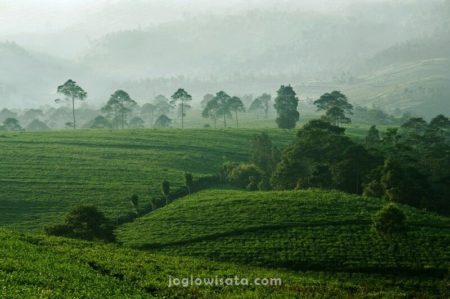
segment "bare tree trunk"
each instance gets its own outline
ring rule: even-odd
[[[75,110],[75,98],[76,97],[72,96],[72,100],[73,116],[73,128],[75,131],[76,127],[76,123]]]
[[[238,113],[236,109],[235,114],[236,124],[236,128],[240,127],[239,126],[238,121]]]
[[[181,111],[182,109],[181,113],[182,115],[181,114],[182,120],[182,130],[184,127],[184,103],[182,99],[181,104]]]

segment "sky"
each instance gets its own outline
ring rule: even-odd
[[[189,16],[199,15],[203,13],[230,13],[258,8],[292,9],[292,7],[308,10],[334,10],[346,5],[351,2],[365,2],[378,0],[224,0],[110,0],[0,0],[0,36],[13,36],[26,33],[48,33],[57,32],[78,26],[82,30],[88,30],[100,34],[110,31],[138,28],[169,21]]]

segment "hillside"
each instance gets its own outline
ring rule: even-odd
[[[2,159],[0,170],[0,225],[26,230],[42,230],[45,225],[56,222],[60,222],[67,211],[81,203],[94,203],[110,217],[117,217],[134,211],[128,199],[134,192],[140,196],[141,205],[147,205],[152,197],[160,197],[160,184],[165,179],[169,180],[174,190],[182,184],[184,171],[192,172],[195,177],[217,173],[224,161],[243,161],[248,159],[249,138],[261,131],[255,130],[103,130],[60,131],[35,133],[0,133],[0,155]],[[281,146],[290,143],[295,133],[270,129],[269,133],[276,143]]]
[[[411,276],[405,279],[386,274],[381,275],[314,272],[294,272],[266,269],[228,263],[213,262],[209,260],[185,257],[177,257],[130,249],[125,247],[58,238],[50,238],[37,235],[29,235],[0,229],[0,283],[2,287],[0,294],[1,298],[65,298],[69,297],[84,298],[267,298],[317,298],[317,294],[329,298],[367,298],[367,296],[396,298],[408,296],[431,297],[446,297],[446,280],[434,277],[422,277],[417,281]],[[248,285],[223,285],[213,286],[207,285],[179,286],[169,287],[169,280],[191,278],[212,279],[237,279],[242,284],[248,281]],[[281,279],[281,286],[255,286],[255,279]]]
[[[294,290],[301,290],[303,294],[310,297],[318,287],[326,294],[344,296],[351,292],[346,290],[344,284],[337,281],[327,282],[320,278],[309,275],[300,276],[291,273],[219,263],[196,259],[173,257],[137,251],[112,245],[105,245],[79,241],[18,234],[14,232],[0,229],[0,253],[2,257],[0,264],[0,297],[5,298],[155,298],[248,298],[262,297],[285,298],[293,295]],[[192,276],[203,278],[246,278],[251,281],[256,278],[281,278],[283,283],[281,286],[250,287],[244,286],[225,287],[221,286],[214,287],[210,286],[169,287],[169,278],[189,278]],[[352,293],[362,294],[363,286],[354,283]],[[382,291],[374,285],[373,293],[394,293],[394,290]]]
[[[157,250],[171,254],[207,257],[211,259],[253,264],[269,267],[280,267],[298,270],[322,270],[383,273],[427,273],[438,277],[447,273],[450,266],[450,257],[448,249],[450,245],[450,220],[408,207],[402,207],[408,218],[408,235],[394,242],[388,242],[377,235],[371,229],[373,215],[384,205],[384,201],[328,191],[247,192],[228,190],[212,190],[198,193],[180,200],[118,229],[117,233],[120,240],[126,244],[137,247]]]

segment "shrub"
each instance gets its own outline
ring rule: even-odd
[[[239,164],[230,171],[227,177],[228,181],[232,184],[236,186],[244,188],[246,187],[251,183],[250,178],[253,177],[255,181],[255,182],[259,181],[262,175],[261,171],[253,164]]]
[[[375,214],[374,221],[374,227],[379,234],[390,237],[404,233],[406,231],[406,227],[405,220],[406,222],[406,217],[402,210],[398,208],[395,204],[390,203],[382,208],[382,209]]]
[[[110,242],[116,240],[113,231],[113,227],[103,213],[98,210],[94,205],[82,205],[69,212],[66,216],[64,224],[47,227],[45,230],[48,235],[62,236],[67,237],[89,240],[101,240]]]

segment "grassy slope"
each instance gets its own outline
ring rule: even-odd
[[[33,229],[40,230],[45,225],[60,220],[64,213],[79,203],[94,203],[112,217],[127,213],[132,210],[127,198],[134,192],[140,195],[142,203],[148,202],[150,196],[159,196],[161,182],[165,179],[169,179],[174,189],[182,183],[184,171],[192,172],[195,176],[216,173],[224,161],[239,161],[248,159],[249,138],[259,130],[140,130],[88,131],[66,131],[39,133],[0,133],[0,225],[24,229]],[[295,131],[269,130],[270,134],[278,145],[290,143]]]
[[[389,277],[375,277],[358,280],[358,276],[346,277],[332,277],[325,273],[318,274],[310,273],[296,273],[214,262],[186,257],[173,257],[109,245],[96,244],[82,241],[17,234],[6,230],[0,230],[0,253],[2,257],[0,261],[0,297],[7,298],[149,298],[157,297],[178,298],[317,298],[318,293],[327,298],[340,298],[345,297],[362,298],[368,296],[398,297],[409,293],[398,289],[397,282],[393,283]],[[169,278],[189,278],[194,277],[209,278],[247,278],[250,283],[256,278],[281,278],[282,286],[213,286],[168,287]]]
[[[379,71],[362,78],[356,83],[343,88],[346,93],[351,99],[359,104],[370,106],[374,104],[384,109],[393,109],[397,107],[401,109],[411,110],[420,115],[431,117],[441,113],[446,114],[450,113],[448,106],[447,96],[449,89],[450,74],[449,70],[450,60],[443,58],[441,59],[432,59],[393,65],[383,68]]]
[[[383,201],[334,192],[318,191],[262,192],[248,192],[228,190],[214,190],[201,192],[180,200],[118,229],[119,239],[128,245],[152,248],[173,254],[208,257],[213,259],[295,269],[333,270],[381,272],[406,270],[410,271],[426,269],[431,272],[448,271],[450,264],[450,220],[407,207],[403,207],[408,216],[409,231],[407,237],[390,244],[371,231],[371,220],[374,213],[382,207]]]

